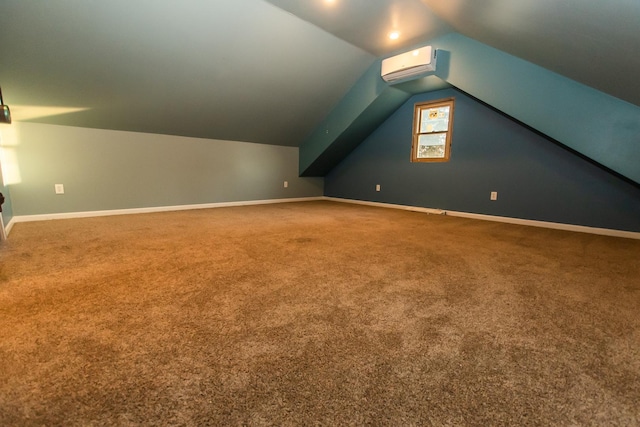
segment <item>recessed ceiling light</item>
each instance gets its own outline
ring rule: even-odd
[[[396,31],[392,31],[394,32],[389,33],[389,37],[391,40],[395,40],[399,38],[400,34],[400,33]]]

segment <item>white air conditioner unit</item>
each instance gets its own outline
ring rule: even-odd
[[[382,78],[387,82],[391,82],[416,76],[429,72],[434,72],[436,69],[436,60],[437,50],[428,45],[402,54],[382,60],[381,73]]]

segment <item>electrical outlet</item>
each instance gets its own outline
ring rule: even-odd
[[[288,188],[288,181],[284,181],[284,188]]]
[[[494,201],[497,200],[498,194],[496,191],[494,191],[490,193],[490,200]]]
[[[62,184],[55,184],[54,186],[55,190],[55,194],[60,195],[64,194],[64,185]]]
[[[376,192],[380,192],[381,191],[381,187],[380,184],[377,184],[376,187]]]

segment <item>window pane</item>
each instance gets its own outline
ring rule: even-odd
[[[418,140],[417,158],[445,158],[445,150],[447,133],[419,135]]]
[[[414,104],[413,133],[411,147],[411,162],[446,162],[450,160],[451,152],[451,142],[455,101],[454,97]]]
[[[443,106],[439,107],[422,109],[421,112],[420,128],[419,133],[444,132],[448,130],[449,120],[450,106]]]

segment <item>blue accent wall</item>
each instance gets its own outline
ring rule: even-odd
[[[306,176],[321,176],[330,170],[374,129],[394,112],[397,106],[411,95],[444,88],[443,84],[455,87],[491,106],[640,185],[640,107],[618,99],[538,66],[456,33],[450,33],[426,43],[438,49],[437,73],[429,79],[441,87],[427,87],[419,82],[406,82],[386,88],[380,76],[380,60],[373,64],[358,83],[300,147],[300,172]],[[391,90],[396,94],[406,93],[406,97],[397,104],[391,102]],[[336,133],[331,132],[334,122],[341,123]],[[380,100],[386,108],[371,108],[370,105],[380,105]]]
[[[410,97],[417,90],[424,92],[450,86],[445,82],[436,76],[427,76],[416,81],[390,86],[380,78],[381,59],[374,63],[323,121],[316,128],[300,146],[299,169],[300,176],[324,176],[336,164],[352,150]]]
[[[450,33],[434,41],[433,45],[449,53],[447,64],[438,63],[438,75],[456,87],[601,164],[640,184],[640,107],[606,94],[533,64],[456,33]]]
[[[327,196],[535,220],[640,232],[640,187],[598,166],[456,89],[446,89],[413,96],[325,176],[325,195]],[[456,102],[451,157],[450,163],[410,163],[414,103],[454,96]],[[490,201],[490,191],[498,191],[498,201]],[[381,192],[375,192],[376,183],[381,185]]]
[[[380,78],[379,71],[381,61],[376,61],[351,89],[349,92],[303,143],[300,149],[299,162],[300,176],[322,176],[336,163],[353,149],[356,145],[376,128],[380,123],[409,98],[409,94],[390,87]]]

